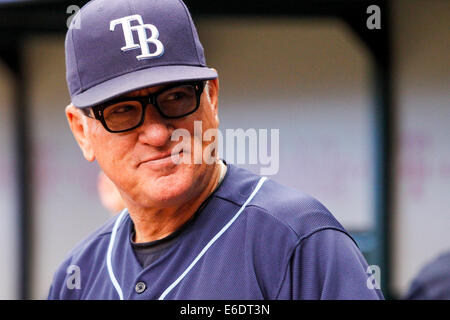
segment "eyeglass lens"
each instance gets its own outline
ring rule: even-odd
[[[174,118],[181,117],[190,113],[197,107],[197,100],[195,87],[192,85],[182,85],[164,91],[157,96],[156,101],[156,106],[164,116]],[[111,131],[120,131],[132,128],[138,125],[143,117],[143,112],[144,108],[141,101],[131,99],[128,101],[122,101],[109,106],[103,110],[103,116],[106,124]]]

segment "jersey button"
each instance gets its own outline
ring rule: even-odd
[[[143,293],[146,289],[146,284],[143,282],[138,282],[135,287],[135,291],[139,294]]]

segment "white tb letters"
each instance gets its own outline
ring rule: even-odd
[[[110,31],[114,31],[117,24],[121,24],[125,40],[125,46],[120,49],[123,51],[127,51],[140,48],[142,53],[136,57],[138,60],[149,59],[159,57],[164,54],[164,47],[161,41],[158,40],[159,32],[155,26],[151,24],[144,24],[141,15],[132,15],[110,21]],[[135,44],[132,31],[138,32],[139,44]],[[150,52],[149,43],[155,44],[156,49],[154,52]],[[131,22],[136,21],[140,24],[132,26]],[[147,37],[147,30],[150,30],[150,37]]]

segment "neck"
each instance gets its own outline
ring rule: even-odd
[[[216,188],[221,178],[221,165],[226,168],[220,160],[215,164],[211,174],[206,177],[207,181],[203,190],[189,201],[178,206],[162,208],[140,208],[132,205],[128,207],[130,216],[134,224],[135,230],[135,242],[140,243],[153,241],[161,239],[169,235],[175,231],[188,221],[195,213],[202,204]]]

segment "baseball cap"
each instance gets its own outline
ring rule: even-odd
[[[138,89],[174,82],[207,80],[217,78],[217,71],[207,67],[203,48],[190,14],[185,4],[180,0],[92,0],[82,7],[72,20],[65,41],[66,67],[66,76],[72,103],[77,107],[88,107]]]

